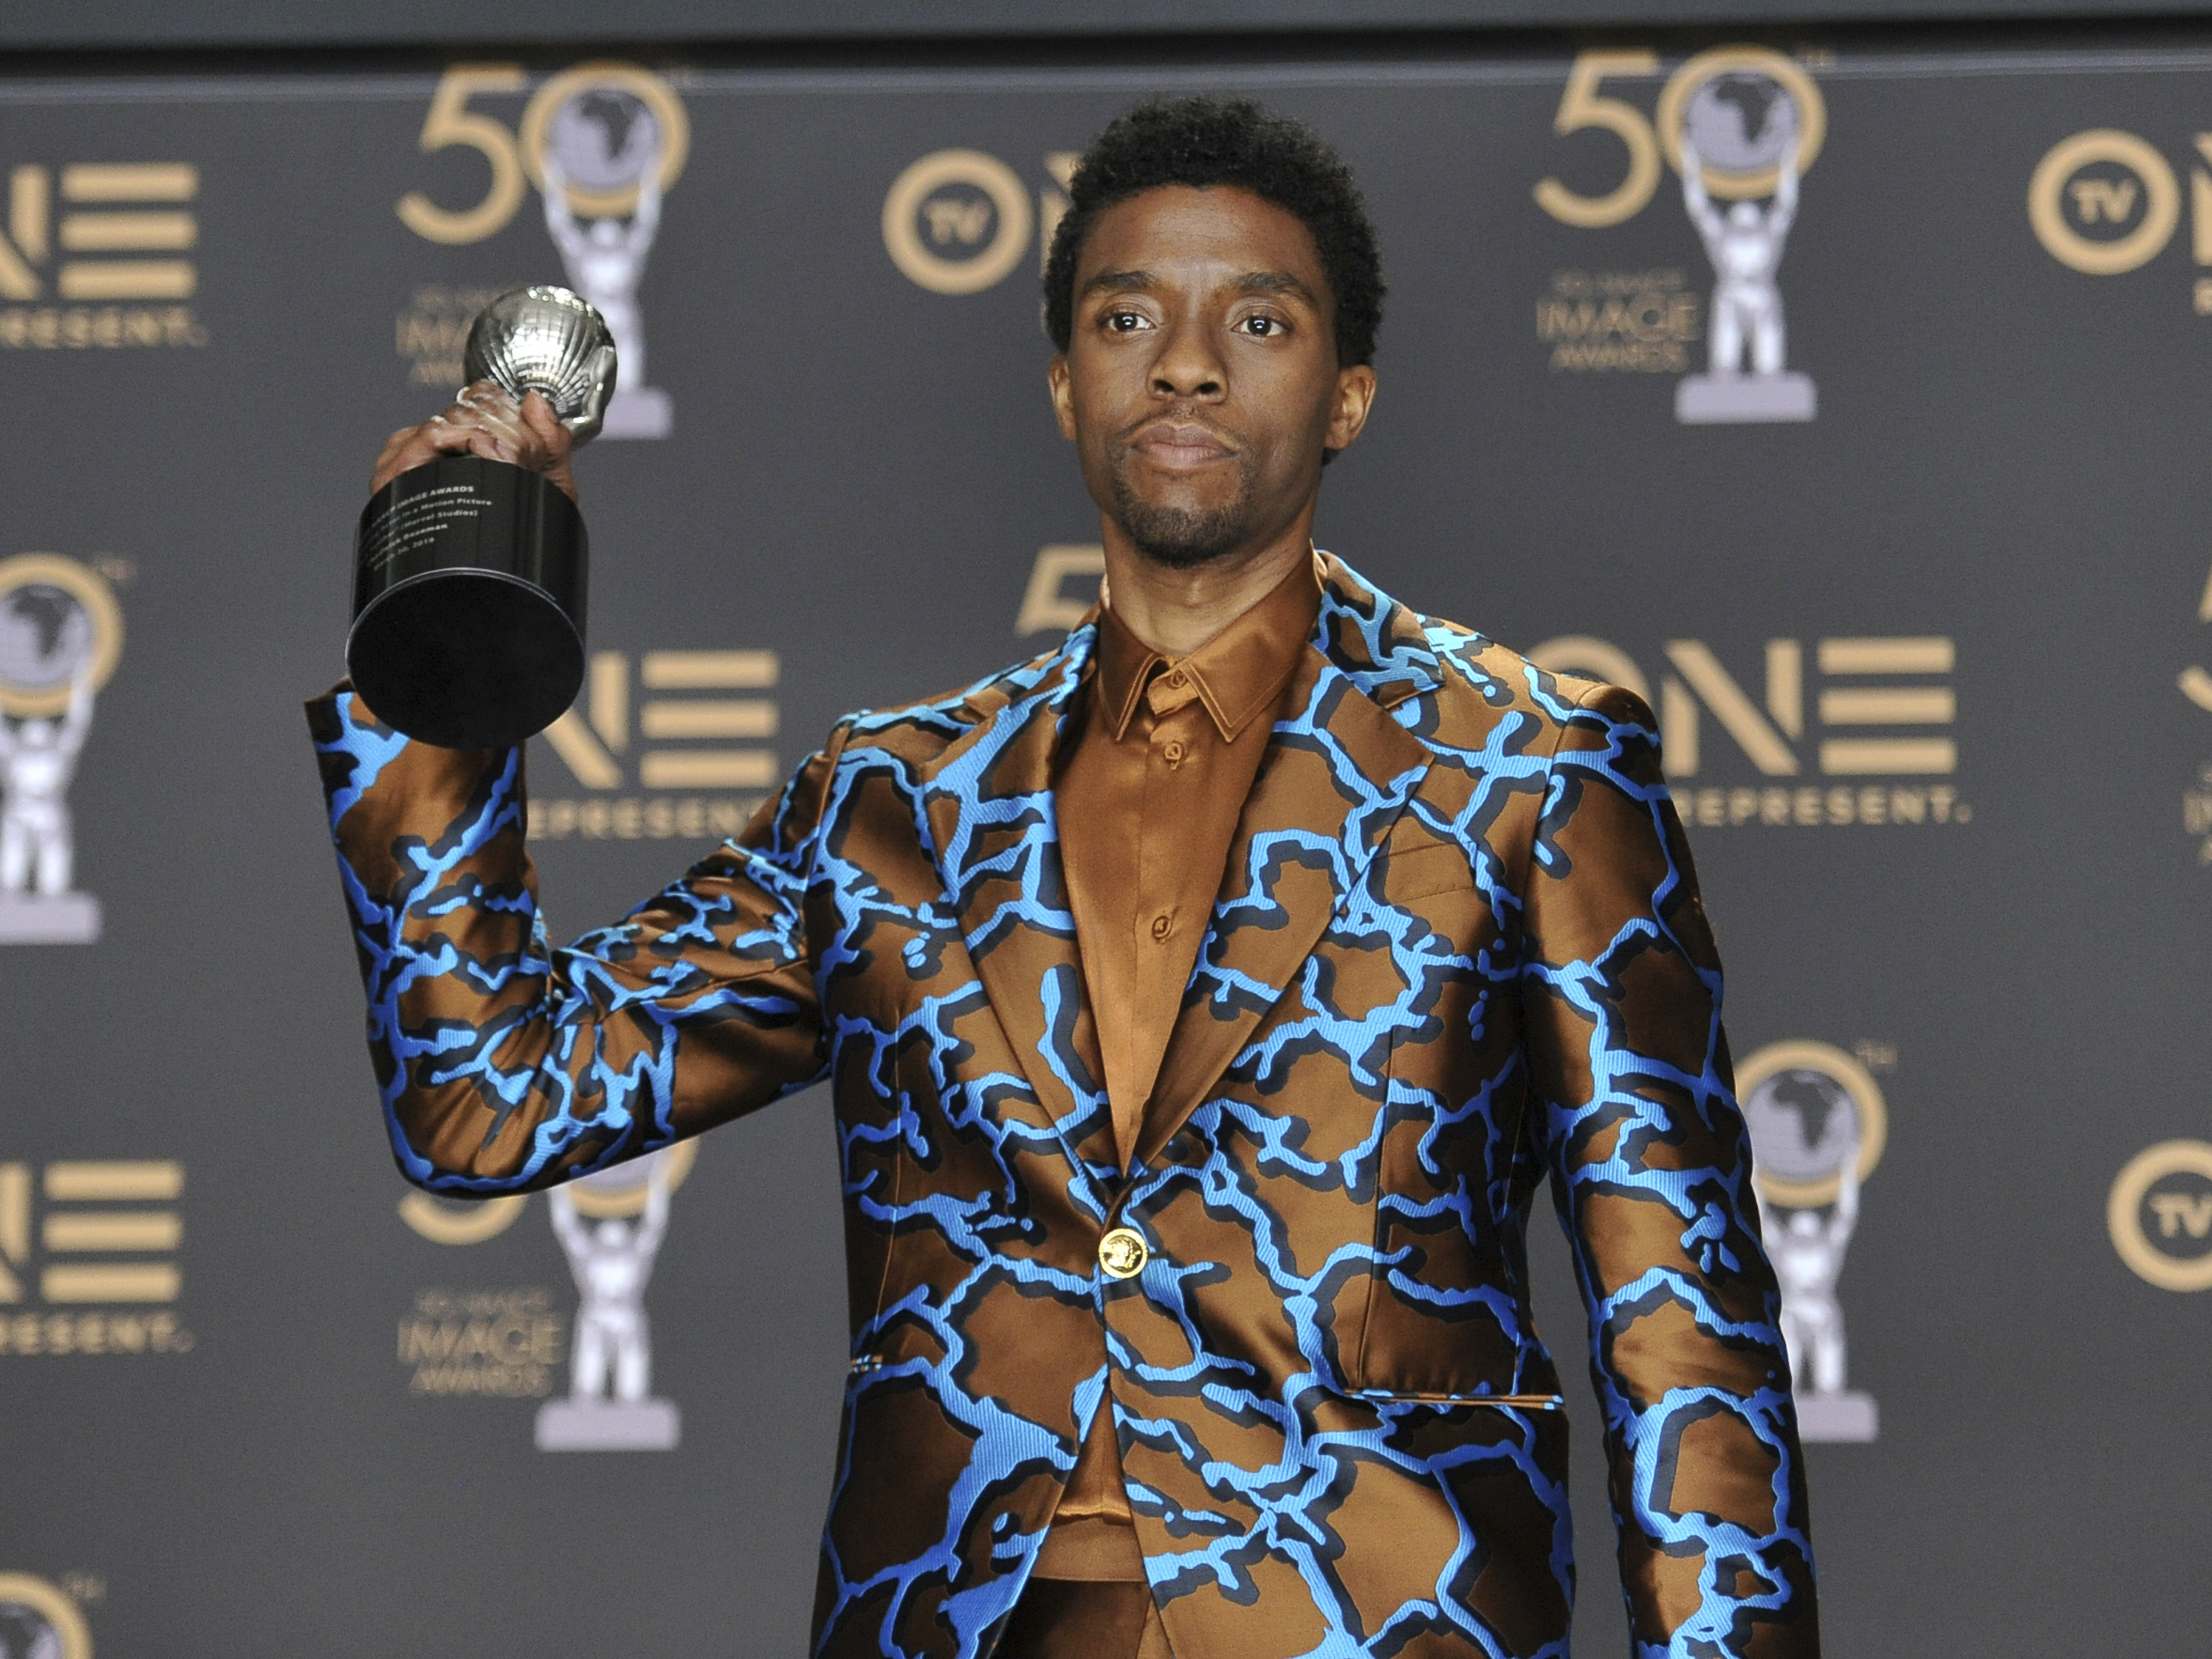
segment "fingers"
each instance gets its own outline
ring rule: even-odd
[[[371,492],[379,490],[399,474],[435,459],[442,454],[475,453],[498,459],[512,459],[514,447],[510,442],[507,454],[497,453],[498,438],[475,426],[449,420],[441,415],[421,426],[395,435],[379,457],[372,477]]]
[[[548,399],[539,392],[533,390],[523,399],[519,411],[522,424],[552,452],[564,452],[572,442],[572,436],[557,418]]]
[[[396,431],[385,442],[373,473],[372,490],[380,489],[401,473],[444,455],[470,454],[543,473],[573,499],[577,491],[568,466],[573,437],[558,421],[548,399],[534,390],[519,404],[492,381],[479,381],[462,390],[452,406],[420,426]]]

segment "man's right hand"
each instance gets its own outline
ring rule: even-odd
[[[372,494],[399,474],[445,454],[471,454],[539,472],[574,502],[579,495],[570,466],[573,439],[539,392],[530,391],[520,406],[495,383],[486,380],[466,387],[447,410],[419,426],[393,433],[378,460],[372,481]]]

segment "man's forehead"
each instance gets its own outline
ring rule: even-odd
[[[1201,273],[1209,285],[1287,276],[1313,293],[1325,287],[1317,247],[1310,231],[1295,214],[1240,187],[1169,185],[1142,192],[1103,210],[1085,239],[1078,281],[1083,289],[1095,286],[1102,272],[1145,272],[1155,282],[1186,281]]]

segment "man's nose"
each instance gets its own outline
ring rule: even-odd
[[[1155,395],[1180,398],[1218,398],[1225,394],[1225,368],[1212,332],[1198,317],[1187,316],[1173,322],[1165,332],[1161,349],[1153,364],[1152,387]]]

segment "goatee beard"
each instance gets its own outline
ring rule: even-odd
[[[1236,499],[1221,507],[1200,510],[1157,505],[1138,500],[1119,468],[1114,478],[1114,517],[1136,549],[1147,560],[1175,570],[1196,568],[1231,553],[1249,537],[1251,515],[1251,480],[1246,476]]]

